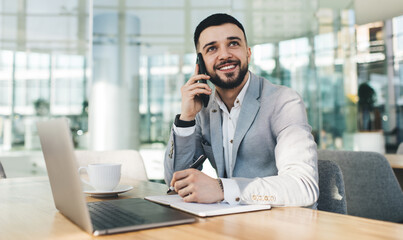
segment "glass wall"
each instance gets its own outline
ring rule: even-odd
[[[381,132],[385,137],[385,151],[393,152],[403,137],[403,16],[386,21],[356,26],[352,6],[323,7],[317,0],[258,1],[236,0],[216,1],[174,0],[169,1],[159,0],[36,0],[12,1],[0,0],[0,148],[3,152],[18,150],[39,150],[39,143],[34,124],[39,119],[63,116],[69,117],[76,147],[103,150],[126,148],[145,150],[152,149],[158,153],[155,162],[157,170],[161,172],[162,153],[168,139],[170,129],[175,115],[180,112],[180,88],[193,73],[196,59],[193,43],[193,31],[200,20],[213,13],[224,12],[232,14],[244,24],[249,43],[252,49],[251,71],[266,78],[274,83],[288,86],[296,90],[304,99],[310,125],[320,149],[354,149],[355,134],[362,132]],[[108,138],[110,142],[96,142]]]
[[[86,131],[85,108],[87,97],[87,66],[89,49],[88,38],[88,17],[89,1],[48,1],[44,0],[10,1],[1,0],[0,5],[0,125],[0,150],[30,150],[40,148],[35,126],[35,120],[61,116],[70,117],[72,129]]]

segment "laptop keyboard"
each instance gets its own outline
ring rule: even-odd
[[[128,211],[120,208],[109,201],[101,201],[99,202],[89,202],[88,205],[89,210],[92,223],[95,229],[99,230],[102,229],[109,229],[134,225],[137,225],[145,223],[145,219],[142,217],[132,212],[128,212]]]

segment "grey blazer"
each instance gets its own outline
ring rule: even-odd
[[[236,180],[241,193],[241,203],[259,204],[269,204],[281,206],[308,206],[314,204],[319,196],[316,145],[311,134],[311,128],[307,122],[306,111],[302,100],[296,92],[287,87],[275,85],[263,78],[250,73],[250,83],[245,95],[238,120],[233,143],[233,165],[225,166],[222,135],[222,121],[220,109],[213,96],[210,97],[209,105],[201,110],[196,117],[196,130],[192,135],[185,137],[179,136],[172,130],[164,161],[165,175],[165,181],[169,183],[175,171],[186,169],[200,154],[205,154],[221,178],[230,178]]]

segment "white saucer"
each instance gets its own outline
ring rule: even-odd
[[[128,185],[118,185],[114,190],[110,191],[99,191],[92,188],[90,189],[84,189],[84,191],[83,192],[92,196],[97,197],[108,197],[115,196],[118,194],[123,193],[129,191],[133,189],[133,187]]]

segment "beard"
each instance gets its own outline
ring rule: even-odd
[[[210,77],[210,81],[216,86],[223,89],[233,89],[239,86],[243,81],[247,72],[248,72],[248,64],[241,65],[241,62],[238,60],[229,60],[220,63],[214,66],[214,72],[212,73],[207,73]],[[216,74],[217,66],[219,66],[228,63],[232,63],[236,64],[241,67],[240,68],[239,72],[236,72],[224,73],[227,79],[226,81],[224,80]]]

